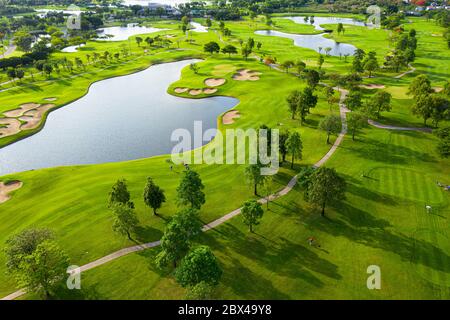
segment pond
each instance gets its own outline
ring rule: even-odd
[[[155,32],[167,30],[168,29],[163,29],[151,27],[141,26],[134,24],[129,24],[126,26],[117,26],[98,29],[97,31],[100,38],[99,40],[112,41],[120,41],[127,40],[130,36],[142,34],[155,33]]]
[[[254,32],[260,35],[275,36],[292,39],[295,45],[297,46],[314,50],[319,53],[325,54],[325,48],[331,48],[330,55],[335,56],[339,56],[352,55],[357,48],[351,44],[339,43],[331,39],[324,37],[325,33],[313,35],[303,34],[293,34],[270,30],[262,30]],[[340,23],[358,26],[366,26],[365,22],[350,18],[330,17],[314,17],[314,21],[313,25],[316,30],[326,30],[320,25],[329,24],[336,24]],[[310,24],[309,20],[306,23],[303,16],[297,16],[295,17],[285,17],[285,19],[289,19],[300,24]]]
[[[185,60],[183,61],[156,65],[135,74],[109,79],[94,83],[90,88],[88,94],[76,101],[49,114],[44,128],[37,134],[0,149],[0,175],[34,169],[67,165],[100,163],[130,160],[170,153],[176,142],[171,141],[171,134],[175,129],[183,128],[193,132],[194,121],[202,121],[202,129],[217,128],[217,116],[237,105],[238,99],[227,97],[213,97],[201,99],[189,99],[176,97],[168,94],[167,89],[170,84],[179,79],[182,68],[200,60]]]
[[[325,48],[329,47],[331,48],[330,55],[335,56],[339,56],[352,55],[356,49],[356,47],[352,45],[343,43],[337,43],[336,41],[324,37],[324,34],[307,35],[301,34],[293,34],[287,33],[271,30],[260,30],[255,32],[256,34],[268,36],[275,36],[292,39],[295,45],[300,47],[314,50],[323,54],[325,54]]]
[[[329,24],[338,24],[338,23],[354,25],[359,26],[365,26],[366,24],[362,21],[350,18],[332,17],[314,17],[314,21],[313,26],[314,26],[316,30],[326,30],[320,25]],[[304,17],[302,16],[298,16],[294,17],[286,17],[286,19],[288,19],[300,24],[310,24],[310,21],[305,22]]]

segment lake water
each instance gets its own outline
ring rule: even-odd
[[[356,47],[352,45],[343,43],[337,43],[336,41],[324,37],[324,34],[309,35],[297,34],[293,34],[287,33],[271,30],[260,30],[255,32],[256,34],[268,36],[275,36],[292,39],[295,45],[300,47],[307,48],[314,50],[323,54],[325,54],[325,48],[329,47],[333,49],[328,53],[333,56],[346,55],[352,55],[356,49]],[[323,48],[320,50],[318,49]]]
[[[191,31],[199,32],[201,33],[208,32],[208,27],[202,25],[202,24],[195,22],[191,21],[190,24],[192,27]]]
[[[73,53],[78,51],[78,48],[85,46],[85,44],[81,44],[79,45],[75,45],[66,47],[62,49],[61,48],[61,52],[68,53]]]
[[[293,34],[270,30],[262,30],[254,32],[260,35],[275,36],[292,39],[295,45],[301,47],[311,49],[321,53],[325,54],[325,48],[329,47],[331,48],[330,55],[335,56],[353,55],[356,47],[350,44],[342,43],[338,43],[331,39],[324,37],[325,33],[313,35],[301,34]],[[365,22],[354,19],[334,17],[314,17],[314,26],[316,30],[326,30],[320,25],[329,24],[336,24],[340,23],[361,26],[366,26]],[[310,22],[305,22],[303,16],[299,16],[295,17],[285,17],[299,24],[310,24]]]
[[[238,99],[227,97],[213,97],[202,99],[188,99],[172,96],[166,92],[169,85],[180,78],[181,68],[200,60],[185,60],[178,62],[156,65],[145,70],[131,75],[104,80],[93,84],[87,95],[72,103],[50,113],[43,129],[35,135],[0,149],[0,175],[34,169],[68,165],[103,163],[143,158],[163,154],[169,154],[176,143],[170,140],[173,130],[183,128],[193,132],[194,121],[203,121],[203,130],[217,127],[217,117],[237,104]]]
[[[313,26],[314,26],[316,30],[326,30],[320,25],[329,24],[338,24],[338,23],[354,25],[359,26],[365,26],[365,22],[350,18],[330,17],[314,17],[314,21]],[[286,19],[288,19],[300,24],[310,24],[309,19],[306,23],[304,20],[304,17],[300,16],[296,16],[298,17],[286,17]]]
[[[168,29],[163,29],[143,26],[139,26],[135,24],[130,24],[125,27],[118,26],[103,28],[97,30],[99,37],[102,37],[106,35],[112,36],[108,38],[102,38],[98,40],[111,41],[120,41],[127,40],[130,36],[142,34],[155,33],[155,32],[167,30]]]

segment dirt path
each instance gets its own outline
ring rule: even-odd
[[[410,69],[410,70],[407,71],[402,73],[401,74],[394,77],[396,79],[402,78],[404,76],[408,74],[412,73],[416,71],[416,68],[414,67],[410,64],[408,65]]]
[[[373,126],[377,128],[390,130],[409,131],[417,131],[429,133],[432,133],[432,129],[430,128],[410,127],[402,127],[390,125],[385,125],[377,122],[373,120],[369,119],[368,122],[371,126]]]
[[[16,49],[16,46],[15,45],[11,45],[5,50],[4,54],[0,55],[0,59],[3,58],[7,57],[8,56],[13,53]]]
[[[141,251],[150,248],[156,247],[160,245],[160,241],[151,242],[122,249],[80,267],[81,272],[89,270],[102,265],[131,253]],[[340,115],[342,122],[342,127],[341,132],[331,148],[324,157],[314,164],[316,168],[321,166],[334,154],[341,143],[347,131],[346,114],[349,111],[343,103],[348,92],[346,89],[334,88],[341,92],[340,103],[339,102],[340,110]],[[273,201],[289,193],[297,183],[297,174],[288,183],[283,189],[267,197],[261,198],[257,201],[263,205],[269,201]],[[226,222],[241,213],[241,207],[203,226],[202,231],[206,232]],[[0,300],[13,300],[25,294],[25,291],[19,290],[1,299]]]

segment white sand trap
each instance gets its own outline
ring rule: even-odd
[[[22,116],[25,112],[36,108],[40,106],[40,104],[34,103],[28,103],[20,106],[19,108],[4,112],[3,114],[7,117],[13,117],[13,118]]]
[[[13,181],[6,184],[2,182],[0,182],[0,204],[5,202],[9,200],[12,197],[8,194],[22,187],[23,183],[19,181]]]
[[[58,99],[55,97],[47,97],[49,98],[44,98],[44,100],[49,101],[55,101]]]
[[[358,86],[362,87],[360,88],[371,89],[384,89],[385,87],[385,85],[373,84],[365,84],[367,85],[362,84]]]
[[[237,71],[237,73],[231,77],[235,80],[242,81],[256,81],[260,79],[259,75],[263,74],[262,73],[254,71],[247,69],[241,69]]]
[[[183,93],[188,91],[188,88],[180,88],[178,87],[174,89],[175,93]]]
[[[203,88],[203,93],[208,94],[212,94],[218,91],[217,90],[216,88],[205,88],[204,90]]]
[[[221,78],[209,78],[204,81],[204,82],[206,86],[211,87],[215,87],[223,85],[226,81],[225,79]]]
[[[14,135],[20,132],[21,131],[20,129],[21,123],[18,119],[14,118],[0,118],[0,129],[0,138],[1,138]]]
[[[441,92],[443,89],[443,87],[432,87],[433,90],[437,93]]]
[[[201,89],[191,89],[190,91],[189,89],[189,94],[195,96],[203,93],[203,90]]]
[[[38,127],[45,113],[49,110],[55,106],[56,105],[50,104],[44,104],[46,105],[41,105],[38,107],[34,109],[27,111],[23,116],[19,118],[22,121],[26,121],[26,123],[21,126],[20,129],[24,130],[28,130],[33,129]]]
[[[222,120],[223,124],[228,125],[226,124],[231,124],[235,122],[234,119],[236,118],[240,118],[240,115],[238,110],[233,110],[224,114]]]

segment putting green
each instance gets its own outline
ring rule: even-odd
[[[216,65],[211,73],[215,76],[224,76],[236,70],[236,68],[234,65],[230,64],[219,64],[221,65]]]
[[[372,189],[381,193],[411,201],[419,201],[428,204],[439,204],[443,202],[443,191],[438,187],[433,179],[422,172],[406,169],[394,167],[376,167],[367,174],[366,184]]]

